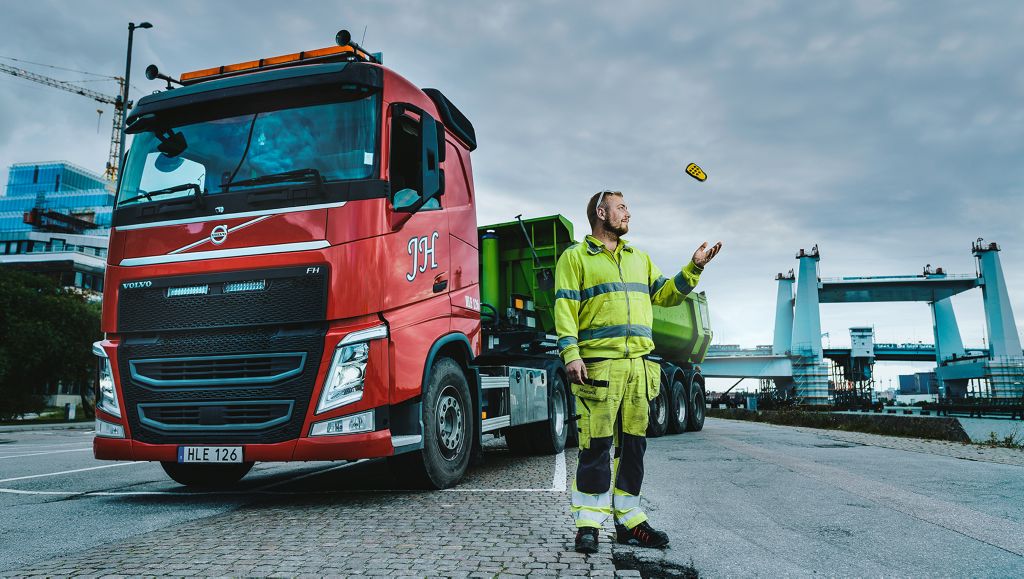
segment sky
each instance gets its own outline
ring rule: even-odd
[[[5,3],[0,40],[0,61],[115,95],[116,83],[75,72],[29,65],[28,61],[112,76],[123,74],[128,21],[150,21],[155,28],[136,31],[131,84],[133,98],[163,88],[141,74],[151,62],[170,74],[332,45],[337,29],[346,28],[370,50],[384,52],[384,62],[419,86],[440,88],[474,123],[480,147],[472,156],[480,224],[559,213],[575,222],[577,239],[587,232],[584,204],[592,193],[607,188],[623,190],[632,215],[629,238],[667,272],[683,266],[701,242],[723,240],[723,249],[704,273],[700,286],[708,295],[716,343],[752,346],[772,343],[777,274],[796,267],[797,250],[820,246],[820,276],[918,274],[927,263],[953,273],[975,274],[972,240],[997,241],[1019,329],[1024,329],[1024,69],[1024,4],[1017,2],[870,1],[598,2],[493,2],[401,1],[349,2],[51,1]],[[108,154],[111,110],[92,100],[0,74],[0,168],[16,162],[63,159],[101,172]],[[874,325],[876,342],[932,342],[931,314],[926,303],[824,305],[821,311],[825,344],[848,345],[850,326]],[[965,345],[981,347],[986,339],[980,290],[953,298]],[[884,389],[898,373],[926,370],[929,365],[885,363],[875,368]],[[697,162],[710,176],[703,184],[684,175],[688,162]]]

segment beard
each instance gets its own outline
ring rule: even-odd
[[[610,223],[606,223],[606,229],[611,232],[621,237],[628,233],[628,223],[624,221],[620,221],[620,222],[617,226]]]

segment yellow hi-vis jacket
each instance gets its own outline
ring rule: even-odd
[[[556,298],[554,314],[560,354],[565,364],[581,358],[634,358],[648,354],[654,349],[652,329],[653,321],[652,303],[667,307],[680,304],[698,283],[702,269],[691,261],[672,279],[664,277],[648,255],[620,240],[614,252],[609,252],[602,242],[588,234],[584,241],[567,248],[558,260],[556,268]]]

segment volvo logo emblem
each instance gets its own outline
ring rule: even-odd
[[[210,235],[210,240],[213,244],[218,245],[222,244],[226,241],[229,231],[227,226],[222,224],[214,227]]]

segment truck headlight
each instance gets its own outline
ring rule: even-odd
[[[316,412],[317,414],[361,400],[363,396],[365,381],[365,374],[369,353],[369,340],[388,337],[386,326],[378,326],[370,329],[354,332],[343,339],[336,349],[329,368]]]
[[[114,382],[110,360],[103,349],[98,342],[93,344],[93,353],[99,357],[98,364],[98,374],[96,398],[96,402],[97,408],[120,419],[121,415],[121,411]]]

